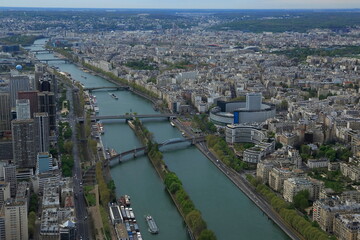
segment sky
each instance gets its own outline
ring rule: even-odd
[[[73,8],[155,8],[190,9],[294,9],[316,9],[320,8],[324,9],[335,8],[360,8],[360,0],[0,0],[0,7],[50,7]]]

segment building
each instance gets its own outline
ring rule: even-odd
[[[30,113],[32,119],[33,117],[35,112],[39,112],[38,105],[38,91],[22,91],[18,92],[18,99],[28,99],[30,102]]]
[[[334,220],[336,214],[355,213],[360,213],[360,203],[342,202],[340,200],[333,198],[328,198],[326,199],[321,199],[314,202],[313,207],[313,221],[319,222],[318,223],[322,230],[331,233],[333,232]]]
[[[49,121],[49,126],[50,130],[55,130],[56,128],[56,106],[55,97],[54,93],[50,92],[39,92],[38,95],[39,111],[48,113]]]
[[[285,180],[293,176],[295,174],[288,169],[274,168],[270,171],[269,176],[269,178],[268,183],[269,181],[269,186],[274,190],[278,192],[281,192],[283,189],[283,184]]]
[[[18,168],[34,168],[36,165],[36,152],[37,148],[35,124],[33,119],[28,119],[24,120],[12,120],[13,146],[13,158],[14,162]]]
[[[356,166],[341,162],[340,165],[340,170],[343,175],[350,178],[352,180],[358,182],[360,179],[360,168],[357,166]]]
[[[29,119],[31,118],[30,109],[30,101],[27,99],[16,99],[16,109],[17,119],[20,120]]]
[[[8,131],[11,130],[11,112],[10,97],[10,93],[0,92],[0,133],[4,131]]]
[[[309,194],[310,199],[314,200],[314,183],[307,179],[308,178],[295,177],[293,178],[289,178],[284,181],[283,190],[283,196],[285,200],[289,202],[293,202],[293,199],[296,194],[301,191],[306,190],[310,193]]]
[[[257,164],[256,176],[260,178],[261,179],[263,183],[268,183],[269,178],[269,174],[272,169],[274,168],[274,164],[270,162],[266,161],[262,161]]]
[[[5,222],[5,228],[6,240],[28,240],[28,216],[27,203],[23,201],[19,202],[14,201],[13,199],[8,199],[10,200],[7,200],[4,206],[4,213],[6,221]]]
[[[0,210],[1,208],[5,202],[5,201],[11,197],[10,194],[10,184],[6,182],[2,182],[4,181],[0,182]]]
[[[360,214],[337,214],[334,219],[333,228],[334,235],[336,236],[338,240],[350,240],[354,239],[355,240],[360,239]]]
[[[4,208],[1,207],[0,210],[0,238],[1,240],[4,239],[4,240],[6,239],[5,228],[5,221],[6,221],[4,212]]]
[[[312,169],[313,168],[327,168],[330,162],[329,159],[325,158],[320,158],[322,159],[308,159],[308,161],[306,165],[310,168]]]
[[[210,111],[210,120],[218,125],[236,124],[253,123],[259,123],[264,122],[268,119],[275,117],[276,110],[274,105],[266,104],[261,102],[261,94],[247,93],[247,102],[239,101],[230,102],[218,101],[217,106]]]
[[[15,197],[16,192],[17,188],[16,170],[16,165],[12,164],[7,164],[3,166],[4,180],[6,182],[10,183],[10,191],[11,197]]]
[[[48,113],[44,112],[42,113],[34,113],[34,121],[35,125],[36,135],[38,137],[36,140],[38,144],[38,147],[37,152],[49,152],[49,133],[50,135],[49,120]]]
[[[16,99],[18,99],[18,92],[23,91],[27,91],[32,90],[32,85],[31,85],[29,77],[24,75],[19,75],[17,76],[11,76],[10,79],[10,106],[11,108],[15,108],[16,106]]]
[[[266,137],[265,133],[262,131],[259,125],[253,125],[233,124],[228,124],[226,127],[225,131],[226,137],[226,142],[231,144],[244,142],[242,143],[251,143],[258,144],[262,142]]]
[[[61,224],[60,225],[59,231],[60,235],[60,240],[75,240],[76,238],[76,227],[75,223],[69,220],[68,220]]]
[[[53,162],[52,155],[47,152],[39,152],[37,156],[37,174],[40,174],[52,170]]]

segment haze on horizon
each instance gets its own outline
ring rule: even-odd
[[[8,0],[2,0],[0,3],[0,7],[30,7],[53,8],[143,8],[174,9],[335,9],[356,8],[360,8],[359,0],[280,0],[227,0],[223,1],[215,0],[184,0],[180,1],[168,0],[103,0],[64,0],[60,1],[38,0],[18,0],[14,1]]]

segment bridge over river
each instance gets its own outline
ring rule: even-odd
[[[107,158],[104,163],[104,165],[106,165],[110,164],[110,166],[113,166],[122,162],[129,159],[134,158],[138,156],[146,154],[147,147],[138,147],[115,155]],[[176,138],[170,139],[158,144],[159,150],[162,151],[166,151],[165,147],[181,143],[191,143],[187,146],[196,144],[197,143],[205,141],[205,137],[203,136],[199,136],[201,137],[185,138]]]
[[[131,120],[135,118],[141,119],[148,118],[162,118],[173,119],[177,118],[177,115],[175,114],[128,114],[124,115],[120,115],[104,116],[92,116],[91,115],[90,120],[93,121],[112,119],[119,120],[123,119],[127,120]],[[83,123],[84,122],[84,118],[79,118],[77,119],[79,123]]]

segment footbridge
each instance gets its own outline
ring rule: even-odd
[[[141,119],[152,118],[164,118],[173,119],[177,118],[177,115],[175,114],[128,114],[124,115],[120,115],[104,116],[92,116],[90,117],[91,121],[105,120],[110,119],[119,120],[123,119],[127,120],[131,120],[135,118]],[[81,123],[85,122],[84,121],[84,118],[78,118],[78,122]]]
[[[129,86],[103,86],[101,87],[86,87],[82,89],[90,91],[101,90],[128,90],[129,88]]]
[[[104,163],[104,165],[106,165],[110,164],[110,166],[113,166],[129,159],[135,158],[142,155],[146,154],[147,150],[147,147],[138,147],[140,148],[135,148],[115,155],[107,158]],[[165,146],[173,145],[181,143],[189,143],[191,144],[185,146],[193,145],[197,144],[197,143],[205,141],[205,137],[201,136],[202,137],[184,138],[176,138],[170,139],[158,144],[158,147],[160,151],[165,151]]]

